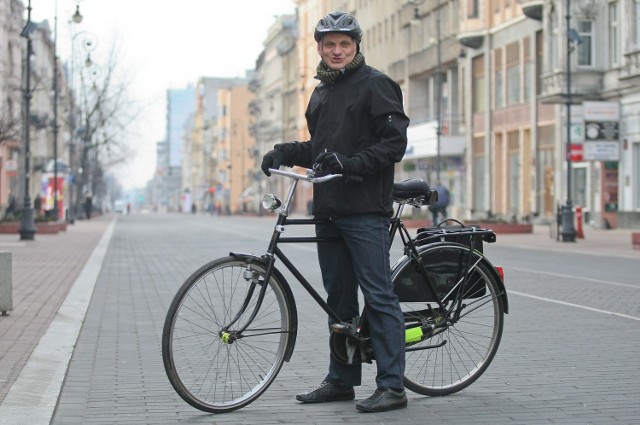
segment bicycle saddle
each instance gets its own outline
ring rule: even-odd
[[[424,197],[423,204],[428,205],[434,203],[437,199],[437,191],[431,190],[429,184],[423,179],[414,178],[401,181],[393,184],[393,195],[394,199],[398,199],[405,200],[415,198]]]

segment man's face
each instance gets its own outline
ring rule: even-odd
[[[317,46],[319,55],[326,65],[333,70],[339,70],[345,68],[354,58],[357,52],[357,44],[351,36],[345,34],[335,33],[329,33],[324,35]]]

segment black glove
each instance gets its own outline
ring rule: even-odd
[[[262,171],[268,176],[271,176],[271,173],[269,171],[270,168],[277,169],[282,165],[285,159],[284,153],[280,150],[276,148],[270,151],[264,155],[261,166]]]
[[[352,174],[354,162],[352,158],[349,158],[342,154],[337,152],[325,152],[316,157],[314,168],[320,171],[320,173],[349,175]]]

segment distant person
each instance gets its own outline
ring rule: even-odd
[[[450,195],[448,189],[438,181],[434,188],[438,194],[438,199],[436,203],[429,206],[429,210],[431,211],[432,215],[432,222],[434,226],[439,224],[439,223],[447,218],[447,212],[446,210],[449,204],[450,200]]]
[[[34,208],[36,217],[39,217],[41,213],[42,207],[42,198],[39,193],[34,200]]]
[[[91,219],[92,207],[92,198],[91,194],[87,192],[85,196],[84,207],[84,209],[85,215],[87,219]]]
[[[11,192],[10,191],[8,198],[8,203],[4,218],[10,218],[14,216],[17,212],[17,203],[15,195]]]

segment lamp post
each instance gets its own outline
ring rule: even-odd
[[[566,98],[566,143],[565,150],[567,169],[567,195],[566,204],[562,206],[561,223],[562,230],[561,233],[563,242],[576,242],[576,231],[574,223],[574,215],[571,194],[571,176],[572,170],[571,147],[571,106],[572,102],[571,85],[571,60],[572,44],[570,25],[571,14],[570,10],[571,4],[570,0],[566,0],[566,41],[567,45],[566,76],[567,91]]]
[[[58,59],[57,54],[57,37],[58,33],[57,28],[57,0],[56,0],[55,5],[54,28],[53,51],[53,81],[52,85],[53,95],[53,120],[52,124],[53,136],[53,147],[54,169],[53,196],[53,203],[52,213],[57,221],[59,217],[58,204],[58,135],[59,128],[58,123],[58,68],[57,63]]]
[[[27,8],[27,22],[21,33],[22,37],[26,38],[27,42],[26,69],[26,86],[23,91],[24,101],[24,153],[25,157],[24,198],[24,204],[19,232],[21,240],[33,240],[36,231],[34,219],[34,212],[31,203],[31,199],[29,194],[30,178],[30,105],[32,96],[31,83],[31,57],[33,53],[31,36],[37,27],[31,20],[31,0],[29,0]]]
[[[69,80],[69,143],[68,147],[69,153],[69,171],[70,175],[69,182],[69,208],[67,217],[67,221],[71,224],[75,223],[76,211],[76,197],[74,196],[76,181],[76,173],[74,169],[75,150],[76,122],[76,118],[74,109],[75,105],[74,66],[75,60],[75,39],[80,34],[74,34],[71,39],[70,77]],[[72,29],[73,23],[77,24],[82,23],[83,17],[79,9],[79,3],[77,3],[75,12],[68,23]]]
[[[437,122],[436,137],[437,141],[436,160],[436,182],[440,183],[441,159],[441,135],[442,121],[441,117],[442,91],[442,68],[441,45],[441,19],[440,0],[438,0],[436,5],[437,9],[436,11],[437,51],[436,80],[436,108]]]

